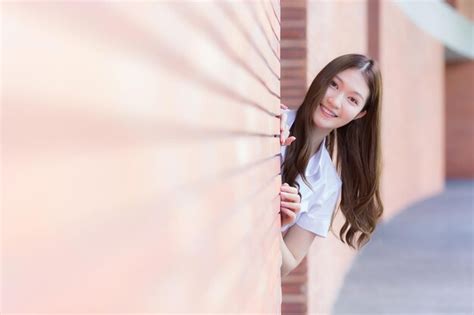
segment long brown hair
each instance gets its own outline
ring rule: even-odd
[[[367,83],[370,93],[362,110],[368,111],[366,115],[330,132],[326,139],[326,147],[336,165],[337,169],[342,181],[342,191],[339,206],[346,220],[339,233],[340,240],[355,249],[355,237],[358,232],[357,248],[364,246],[369,240],[383,212],[383,206],[380,195],[381,154],[380,147],[380,111],[382,95],[382,80],[380,70],[377,63],[373,60],[363,55],[357,54],[348,54],[335,58],[321,70],[315,78],[309,88],[301,105],[297,111],[295,120],[290,129],[290,134],[296,137],[297,141],[287,147],[285,159],[282,165],[282,180],[290,185],[299,187],[296,178],[299,173],[304,182],[311,187],[305,176],[305,170],[312,153],[310,133],[315,127],[313,123],[313,114],[323,98],[331,80],[340,72],[350,68],[356,68],[360,70]],[[335,216],[334,212],[331,222],[331,226]]]

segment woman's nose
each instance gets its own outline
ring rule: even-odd
[[[328,100],[332,106],[337,107],[335,108],[340,108],[342,103],[342,99],[343,97],[342,93],[341,93],[334,96],[328,98]]]

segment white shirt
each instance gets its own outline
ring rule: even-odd
[[[342,183],[328,152],[325,146],[325,139],[318,150],[309,160],[305,172],[305,176],[312,187],[313,191],[305,184],[300,175],[296,176],[296,180],[300,186],[300,192],[302,197],[301,204],[301,209],[294,223],[285,225],[281,228],[281,232],[285,232],[289,228],[295,224],[322,237],[327,237],[331,221],[331,218],[341,191]],[[287,124],[291,127],[296,117],[296,110],[285,110],[287,117]],[[284,160],[286,151],[286,146],[281,146],[282,164]]]

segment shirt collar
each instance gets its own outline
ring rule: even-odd
[[[318,150],[310,159],[306,168],[305,175],[306,177],[311,176],[316,174],[319,169],[321,162],[323,154],[323,151],[326,150],[325,145],[326,138],[324,138]]]

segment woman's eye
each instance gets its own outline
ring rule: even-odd
[[[337,84],[333,79],[330,83],[330,85],[337,88]]]
[[[357,105],[358,103],[356,99],[352,97],[351,96],[350,100]]]

